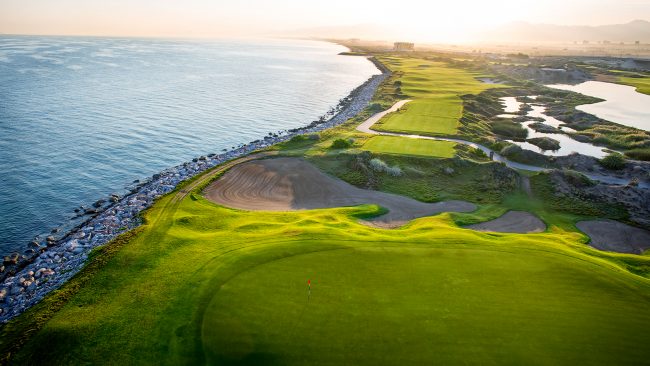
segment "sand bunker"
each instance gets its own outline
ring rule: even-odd
[[[649,231],[634,227],[612,220],[594,220],[578,222],[576,226],[592,239],[589,244],[593,247],[601,250],[624,253],[641,254],[646,250],[650,248],[650,233]]]
[[[366,204],[376,204],[388,209],[388,213],[372,220],[372,224],[383,227],[397,227],[415,218],[433,215],[442,212],[469,212],[477,209],[474,204],[462,201],[448,201],[436,203],[423,203],[403,196],[358,188],[338,179],[326,175],[317,168],[304,160],[295,158],[275,158],[277,159],[259,160],[239,165],[230,170],[220,179],[211,184],[204,192],[207,199],[222,205],[240,209],[281,211],[339,207]]]
[[[518,211],[510,211],[498,218],[493,220],[468,226],[466,228],[479,231],[499,232],[508,233],[531,233],[542,232],[546,230],[546,225],[536,216],[528,212]]]

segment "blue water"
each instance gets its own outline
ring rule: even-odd
[[[378,71],[364,58],[337,55],[344,47],[321,42],[285,40],[243,41],[208,41],[63,37],[0,36],[0,221],[0,254],[24,250],[28,241],[38,234],[46,233],[68,220],[79,205],[88,205],[112,193],[121,193],[133,180],[147,177],[163,169],[203,155],[261,138],[269,132],[305,126],[325,113],[352,90]]]

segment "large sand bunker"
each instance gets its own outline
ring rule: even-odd
[[[593,220],[591,221],[582,221],[575,224],[579,229],[589,236],[591,240],[589,244],[593,247],[602,250],[624,253],[641,254],[646,250],[650,248],[650,232],[639,228],[634,227],[612,220]]]
[[[365,204],[377,204],[389,210],[389,212],[370,221],[374,224],[382,227],[397,227],[415,218],[433,215],[442,212],[468,212],[477,209],[474,204],[462,201],[448,201],[436,203],[424,203],[403,196],[358,188],[338,179],[328,176],[306,161],[295,158],[275,158],[277,159],[259,160],[239,165],[227,172],[224,176],[207,187],[204,193],[209,200],[228,207],[250,210],[261,210],[282,211],[350,206]]]
[[[510,211],[498,218],[493,220],[468,226],[466,227],[469,229],[480,231],[511,233],[529,233],[542,232],[546,229],[546,225],[536,216],[528,212],[520,211]]]

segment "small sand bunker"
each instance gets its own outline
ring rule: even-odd
[[[510,211],[498,218],[493,220],[468,226],[466,228],[479,231],[499,232],[508,233],[531,233],[542,232],[546,230],[546,224],[536,216],[528,212],[520,211]]]
[[[395,227],[400,226],[413,219],[445,212],[469,212],[477,209],[474,204],[462,201],[448,201],[436,203],[424,203],[403,196],[358,188],[338,179],[328,176],[311,164],[299,158],[274,158],[276,159],[258,160],[239,165],[227,172],[224,176],[207,187],[204,193],[209,200],[228,207],[250,210],[261,210],[282,211],[350,206],[365,204],[376,204],[388,209],[388,213],[372,220],[372,224],[383,227]]]
[[[641,254],[646,250],[650,248],[650,233],[649,231],[634,227],[612,220],[594,220],[590,221],[581,221],[575,225],[583,232],[591,238],[589,245],[593,247],[602,250],[622,253]]]

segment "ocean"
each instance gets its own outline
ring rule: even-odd
[[[262,138],[272,132],[306,126],[324,114],[357,86],[379,72],[366,58],[337,55],[346,48],[325,42],[294,40],[189,40],[117,38],[10,36],[2,35],[0,39],[0,218],[0,254],[23,251],[36,235],[46,235],[54,228],[69,224],[75,208],[92,203],[113,193],[123,194],[134,180],[143,179],[164,169],[198,157]]]

